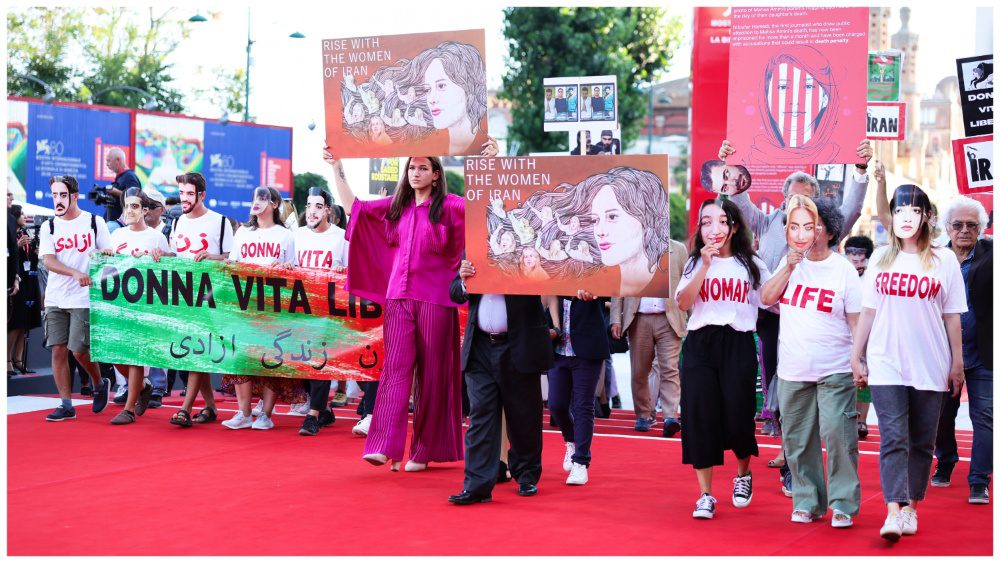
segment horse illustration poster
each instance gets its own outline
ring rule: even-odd
[[[338,157],[388,157],[414,154],[451,155],[479,155],[487,138],[487,95],[485,61],[485,31],[480,29],[458,31],[324,40],[322,44],[327,142]]]
[[[581,288],[603,296],[668,296],[668,250],[669,246],[668,159],[666,155],[620,155],[616,156],[555,156],[472,158],[465,161],[466,203],[466,256],[476,268],[476,275],[467,281],[468,291],[476,293],[562,295],[575,295]]]
[[[727,125],[727,137],[739,150],[730,164],[786,164],[857,163],[854,148],[864,136],[867,92],[868,8],[781,8],[732,8]]]

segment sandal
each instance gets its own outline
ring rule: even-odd
[[[217,410],[213,407],[206,407],[193,417],[192,421],[193,423],[202,424],[213,422],[217,419]]]
[[[25,366],[24,362],[18,362],[14,361],[16,362],[12,362],[13,368],[21,374],[24,375],[29,373]]]
[[[190,414],[187,410],[181,409],[170,419],[169,423],[183,427],[192,427],[192,420]]]

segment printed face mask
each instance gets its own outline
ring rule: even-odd
[[[143,210],[141,200],[138,196],[133,196],[131,197],[126,197],[124,200],[123,214],[126,226],[131,226],[139,222],[143,217]]]
[[[828,102],[828,94],[813,76],[795,64],[781,63],[775,70],[768,85],[768,101],[770,113],[780,137],[788,147],[799,147],[807,144],[819,126]]]
[[[251,210],[251,215],[258,215],[266,210],[268,205],[269,204],[273,203],[271,199],[271,195],[268,189],[263,187],[259,187],[254,190],[253,199]]]
[[[921,226],[922,214],[920,208],[913,206],[904,206],[897,207],[893,211],[893,232],[899,239],[907,239],[913,237],[918,233]]]

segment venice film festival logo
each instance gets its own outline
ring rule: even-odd
[[[36,142],[36,157],[40,155],[55,157],[62,156],[64,153],[64,145],[62,141],[47,139],[38,139]]]
[[[234,167],[235,161],[234,156],[220,153],[214,153],[209,155],[211,169],[230,169]]]

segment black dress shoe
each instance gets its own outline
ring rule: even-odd
[[[518,495],[525,497],[537,495],[538,489],[535,484],[527,483],[522,483],[518,485]]]
[[[448,501],[457,505],[468,505],[478,503],[485,503],[493,501],[491,495],[482,496],[471,493],[467,491],[463,491],[462,493],[455,495],[448,496]]]

